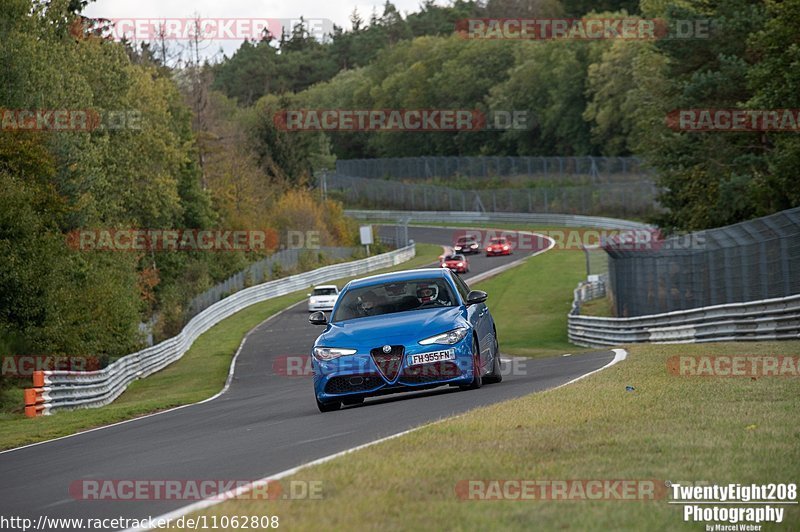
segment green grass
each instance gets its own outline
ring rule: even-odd
[[[8,392],[19,396],[20,412],[0,413],[0,449],[6,449],[62,436],[158,411],[203,400],[220,391],[226,379],[232,357],[245,334],[265,319],[292,304],[305,299],[306,289],[250,306],[218,324],[198,338],[187,353],[178,361],[165,369],[145,379],[132,383],[123,395],[111,404],[102,408],[60,412],[53,415],[28,419],[21,412],[22,392],[14,389]],[[441,246],[426,244],[417,244],[417,257],[395,267],[381,270],[374,273],[419,267],[433,262],[441,253]],[[334,281],[341,286],[351,278]]]
[[[605,317],[614,317],[614,311],[611,299],[607,296],[605,297],[588,301],[582,304],[580,311],[581,315]]]
[[[800,428],[796,420],[800,399],[800,379],[791,377],[745,378],[687,378],[668,374],[665,361],[672,355],[746,354],[797,355],[800,341],[779,343],[731,343],[684,345],[633,345],[626,361],[569,386],[481,408],[305,470],[280,482],[285,486],[296,480],[321,482],[323,500],[230,501],[203,511],[209,515],[279,515],[282,529],[293,530],[561,530],[703,530],[703,524],[683,522],[680,509],[663,499],[652,501],[463,501],[455,495],[455,484],[463,480],[525,479],[530,480],[616,479],[756,484],[797,482],[800,477]],[[797,530],[800,508],[788,505],[782,525],[767,524],[763,530]],[[626,385],[636,388],[627,393]]]
[[[574,251],[555,249],[531,258],[521,265],[480,283],[476,287],[487,292],[489,296],[488,305],[495,320],[502,353],[525,356],[544,356],[569,352],[575,353],[580,350],[567,341],[567,315],[571,307],[573,290],[585,275],[583,255]]]

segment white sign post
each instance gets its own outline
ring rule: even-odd
[[[364,226],[360,226],[360,236],[361,244],[366,246],[367,257],[370,255],[369,245],[373,243],[372,226],[370,225],[366,225]]]

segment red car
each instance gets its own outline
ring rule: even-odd
[[[443,257],[441,265],[442,268],[447,268],[454,272],[459,273],[465,273],[469,272],[469,263],[465,256],[460,254],[455,254]]]
[[[486,256],[501,255],[512,255],[512,247],[506,238],[499,237],[497,238],[492,238],[489,243],[486,249]]]

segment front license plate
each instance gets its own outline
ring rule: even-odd
[[[410,366],[434,362],[454,360],[456,357],[454,348],[447,350],[432,352],[411,355],[408,357]]]

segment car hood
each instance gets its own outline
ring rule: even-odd
[[[317,339],[317,345],[332,347],[373,347],[378,344],[414,342],[461,326],[468,326],[461,307],[435,308],[394,313],[385,315],[360,318],[338,323],[331,323],[326,331]]]

